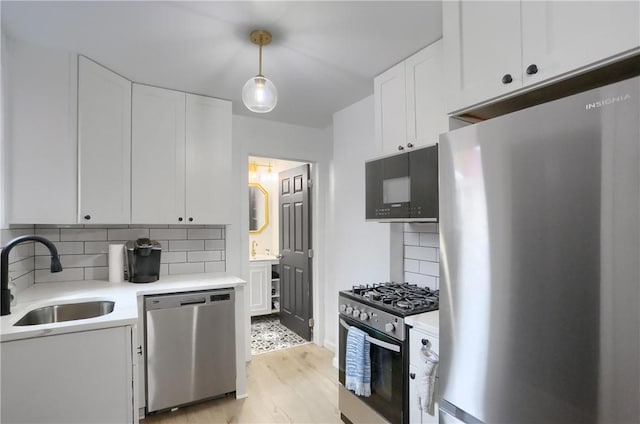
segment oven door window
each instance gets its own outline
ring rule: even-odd
[[[400,347],[400,352],[395,352],[371,343],[370,347],[371,363],[371,397],[358,397],[377,412],[391,422],[396,423],[402,422],[403,399],[404,384],[403,349],[402,343],[387,336],[381,332],[362,325],[357,321],[341,315],[340,317],[350,326],[355,326],[364,331],[371,337]],[[339,324],[340,341],[339,346],[339,382],[344,385],[345,381],[345,360],[347,329]]]

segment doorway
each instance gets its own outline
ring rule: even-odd
[[[300,325],[302,314],[306,325],[313,326],[312,307],[300,308],[296,306],[303,291],[308,305],[312,305],[311,276],[311,212],[307,181],[310,177],[297,175],[300,169],[310,170],[312,165],[306,162],[285,160],[271,157],[248,156],[249,204],[249,290],[251,325],[251,347],[252,355],[302,344],[312,340],[312,328]],[[299,265],[291,266],[293,258],[300,264],[300,241],[304,238],[307,243],[303,253],[309,264],[305,273],[301,272]],[[307,216],[304,227],[294,224],[302,222],[303,211]],[[306,199],[298,199],[304,185]],[[296,255],[292,254],[292,239],[298,251]],[[304,313],[291,313],[301,309]],[[288,196],[295,193],[296,197]],[[309,281],[303,281],[302,276]]]

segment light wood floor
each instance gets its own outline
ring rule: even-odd
[[[232,397],[218,399],[147,417],[141,424],[230,423],[340,423],[338,404],[338,372],[332,365],[333,352],[313,344],[304,345],[254,356],[247,368],[247,378],[248,398],[237,400]]]

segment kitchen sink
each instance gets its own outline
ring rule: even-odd
[[[30,311],[14,324],[16,326],[25,326],[77,320],[92,318],[108,314],[112,312],[116,303],[112,301],[91,301],[87,302],[65,304],[51,305],[35,309]]]

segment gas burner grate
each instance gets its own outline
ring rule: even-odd
[[[438,309],[439,303],[439,291],[424,287],[420,287],[415,284],[403,283],[376,283],[371,285],[354,285],[352,289],[353,294],[366,300],[371,303],[380,305],[405,313],[415,311],[419,312]]]

